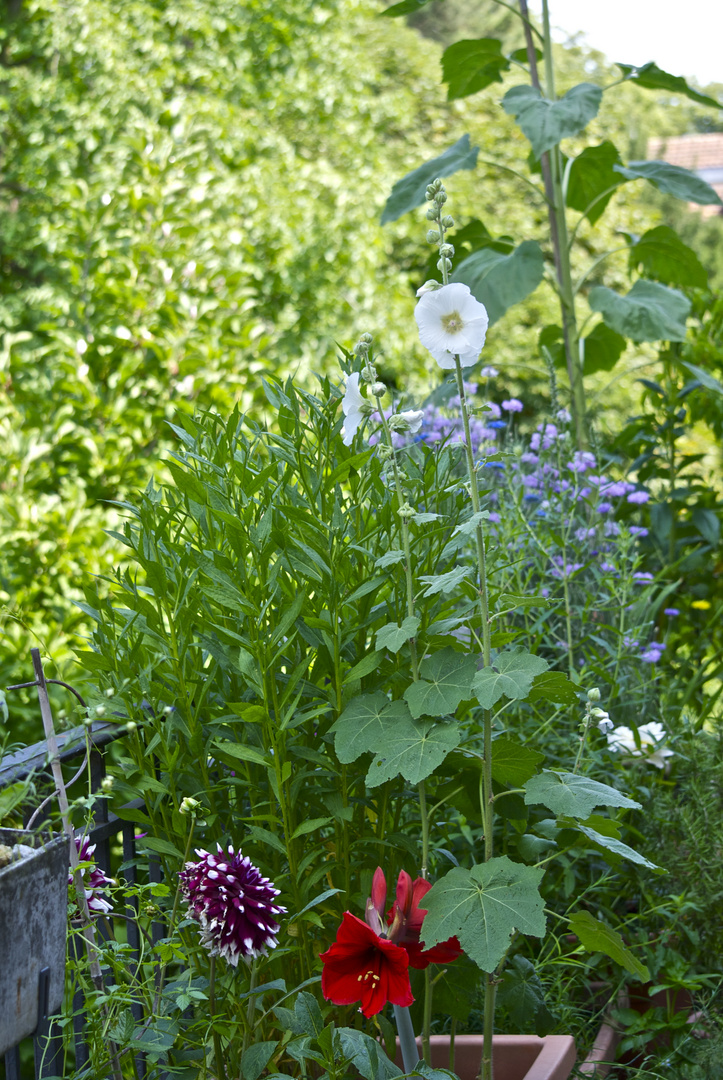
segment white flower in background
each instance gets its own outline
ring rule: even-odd
[[[350,446],[359,427],[370,410],[369,405],[359,390],[359,372],[354,372],[347,379],[342,405],[345,420],[343,428],[343,442],[344,446]]]
[[[643,757],[647,763],[661,769],[664,767],[666,758],[673,756],[674,752],[665,746],[666,730],[660,722],[652,722],[638,728],[638,734],[640,742],[640,748],[636,745],[635,737],[631,729],[625,726],[617,727],[607,734],[609,748],[613,751],[621,751],[633,757]]]
[[[416,305],[415,314],[421,342],[443,369],[453,370],[455,366],[455,356],[459,356],[462,367],[470,366],[476,362],[483,346],[489,321],[485,307],[472,296],[469,287],[461,283],[453,283],[423,294]]]

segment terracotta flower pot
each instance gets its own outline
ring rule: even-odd
[[[576,1059],[576,1048],[573,1036],[551,1035],[541,1038],[531,1035],[495,1035],[493,1041],[493,1060],[494,1080],[567,1080],[573,1069]],[[454,1070],[462,1080],[475,1080],[479,1073],[483,1041],[482,1034],[458,1035],[454,1043],[455,1057]],[[450,1068],[449,1035],[434,1035],[430,1038],[432,1066],[439,1068]],[[397,1062],[401,1067],[401,1054]]]

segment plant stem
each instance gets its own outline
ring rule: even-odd
[[[251,967],[249,990],[249,997],[247,1009],[247,1028],[244,1036],[242,1054],[246,1051],[250,1043],[254,1025],[254,1018],[256,1002],[256,996],[253,992],[257,986],[258,980],[258,966],[257,959],[254,957]]]
[[[419,1060],[419,1056],[410,1015],[408,1007],[399,1006],[395,1004],[393,1008],[405,1072],[409,1073],[413,1072]]]
[[[548,208],[548,215],[562,315],[566,362],[571,391],[571,400],[578,447],[582,449],[587,445],[586,424],[586,407],[582,374],[579,359],[579,349],[574,296],[570,266],[568,238],[560,154],[557,146],[550,152],[543,153],[540,160]],[[554,73],[548,2],[543,0],[543,37],[546,85],[546,95],[549,101],[555,101]],[[527,0],[519,0],[520,10],[525,20],[525,35],[532,86],[541,92],[534,44],[529,24]]]
[[[209,1007],[211,1016],[212,1034],[216,1071],[218,1080],[224,1080],[225,1076],[225,1072],[220,1037],[216,1029],[214,1021],[215,1011],[215,987],[216,957],[212,955],[210,959],[209,986]]]

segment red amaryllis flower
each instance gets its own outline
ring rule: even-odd
[[[197,848],[198,863],[189,862],[180,874],[181,888],[189,903],[188,915],[199,922],[201,942],[212,955],[221,955],[235,967],[240,958],[248,959],[266,954],[266,950],[277,945],[276,935],[280,928],[275,916],[287,910],[275,902],[279,892],[249,859],[229,846],[226,852],[218,845],[218,856]]]
[[[421,928],[427,910],[419,907],[419,903],[433,885],[428,881],[418,877],[413,883],[409,874],[402,870],[398,877],[395,902],[386,917],[388,926],[386,936],[406,950],[409,957],[409,963],[413,968],[423,970],[431,963],[450,964],[463,953],[458,939],[453,937],[424,951],[420,943]],[[367,921],[377,920],[381,926],[386,898],[386,882],[381,868],[377,868],[372,885],[372,895],[367,904]]]
[[[322,991],[326,999],[341,1005],[361,1001],[361,1011],[367,1018],[381,1011],[388,1001],[400,1006],[410,1006],[414,1000],[409,982],[407,953],[388,939],[380,936],[366,923],[349,912],[345,912],[334,943],[328,950],[319,956],[323,963],[322,980]]]

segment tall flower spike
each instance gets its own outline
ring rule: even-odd
[[[183,893],[189,902],[188,915],[199,923],[201,941],[211,954],[223,956],[232,966],[237,966],[240,957],[246,960],[262,955],[276,946],[279,927],[276,917],[287,910],[275,902],[279,892],[241,852],[235,852],[230,845],[226,852],[218,845],[218,855],[197,848],[198,863],[189,862],[179,876]]]
[[[433,291],[425,292],[420,298],[414,310],[421,342],[443,369],[453,370],[455,366],[455,356],[459,356],[463,368],[476,363],[484,343],[489,320],[485,307],[472,296],[469,287],[461,283],[452,283]]]

